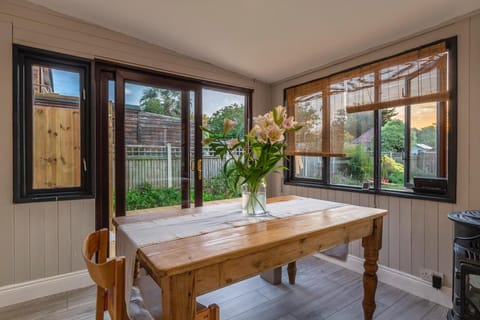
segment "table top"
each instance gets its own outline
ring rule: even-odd
[[[372,233],[373,227],[372,221],[387,214],[387,210],[343,204],[340,206],[311,212],[279,219],[265,221],[237,227],[149,245],[139,249],[138,255],[152,272],[158,277],[169,276],[201,268],[258,252],[266,251],[270,248],[294,241],[306,241],[310,238],[328,235],[329,239],[316,249],[327,249],[329,244],[334,245],[348,242],[362,236]],[[174,216],[200,213],[206,210],[205,207],[183,209],[170,209],[168,213],[164,210],[140,215],[120,217],[115,218],[114,222],[117,226],[127,224],[153,220],[168,216]],[[291,196],[283,196],[269,199],[269,203],[302,199],[301,197]],[[353,232],[345,232],[346,229],[355,231],[352,239],[349,235]],[[224,202],[231,204],[239,199]],[[220,211],[223,204],[216,204]]]

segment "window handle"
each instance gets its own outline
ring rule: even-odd
[[[87,172],[87,164],[85,158],[83,158],[83,166],[84,172]]]

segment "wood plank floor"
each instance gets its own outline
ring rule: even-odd
[[[199,297],[198,300],[204,304],[217,303],[220,307],[222,320],[298,320],[317,319],[340,320],[363,319],[361,301],[363,293],[361,275],[314,257],[309,257],[298,262],[297,283],[289,286],[285,271],[282,285],[272,286],[258,277],[249,279]],[[90,287],[0,309],[0,319],[5,320],[47,319],[51,320],[70,319],[75,320],[94,319],[95,301],[95,289]],[[377,306],[375,318],[379,320],[421,320],[446,320],[446,308],[387,285],[380,283],[377,290]]]

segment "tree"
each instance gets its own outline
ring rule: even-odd
[[[227,133],[226,138],[236,138],[243,137],[245,133],[245,119],[244,121],[245,115],[244,106],[236,103],[232,104],[224,107],[214,112],[210,118],[208,118],[207,125],[210,131],[214,132],[216,135],[221,136],[223,135],[224,121],[227,118],[236,122],[236,124],[232,130]]]
[[[181,115],[180,104],[180,91],[164,89],[156,88],[149,88],[144,90],[143,94],[140,100],[140,105],[143,111],[148,112],[170,116],[177,117]]]
[[[422,128],[421,130],[417,130],[416,134],[417,138],[417,142],[420,143],[427,145],[431,147],[436,148],[437,134],[436,126],[432,125]]]
[[[399,120],[391,120],[386,123],[382,128],[381,133],[381,144],[382,152],[400,152],[404,150],[405,132],[405,126],[403,122]]]
[[[395,109],[396,108],[386,108],[388,109],[383,109],[381,110],[382,120],[382,126],[383,126],[388,122],[392,120],[398,113]]]

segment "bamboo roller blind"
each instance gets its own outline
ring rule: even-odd
[[[445,41],[434,45],[418,49],[390,58],[356,68],[304,84],[290,88],[286,90],[286,99],[288,114],[295,115],[297,121],[303,125],[302,129],[287,136],[287,154],[291,155],[322,156],[343,156],[344,132],[344,122],[346,113],[369,111],[436,101],[448,101],[450,96],[447,84],[447,57],[448,53]]]

